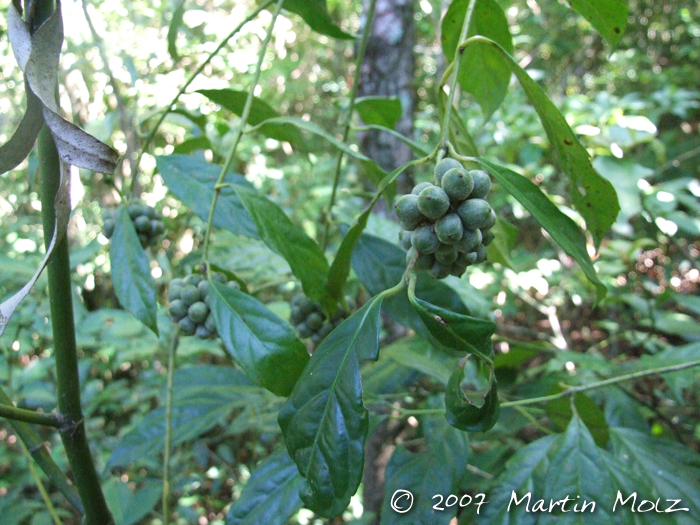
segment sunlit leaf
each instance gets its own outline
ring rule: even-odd
[[[591,23],[595,29],[599,32],[612,48],[616,47],[623,35],[627,24],[629,10],[627,4],[624,0],[570,0],[571,7],[578,12]]]
[[[297,14],[315,31],[321,34],[340,39],[351,39],[355,37],[343,31],[333,23],[329,13],[326,0],[286,0],[283,5],[285,9]]]
[[[236,289],[212,280],[209,284],[212,310],[219,335],[233,358],[253,380],[277,395],[285,396],[289,394],[309,359],[307,349],[298,338],[290,325],[278,317],[262,303],[251,296]]]

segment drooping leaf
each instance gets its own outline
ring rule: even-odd
[[[116,478],[111,478],[103,487],[105,498],[114,519],[115,525],[134,525],[151,512],[155,506],[160,500],[162,493],[162,482],[158,480],[148,480],[141,485],[134,493],[128,484],[120,481]]]
[[[207,221],[210,208],[214,193],[214,187],[218,178],[221,168],[194,157],[183,155],[169,155],[167,156],[156,156],[156,163],[159,171],[170,191],[194,212],[202,221]],[[234,233],[258,239],[259,237],[255,224],[232,187],[226,187],[221,190],[213,220],[213,226],[226,229]],[[226,181],[235,185],[250,185],[242,175],[232,173],[227,175]]]
[[[380,296],[373,298],[332,332],[315,351],[289,399],[280,412],[279,419],[288,451],[305,480],[300,496],[308,508],[325,517],[336,517],[347,507],[361,480],[364,462],[364,446],[369,422],[368,413],[363,404],[360,368],[360,361],[377,358],[381,300]]]
[[[375,295],[395,285],[402,277],[406,267],[406,252],[399,247],[383,239],[363,233],[359,238],[351,259],[352,266],[360,281],[371,295]],[[437,306],[459,313],[469,314],[468,310],[456,292],[449,285],[419,273],[416,289],[416,295]],[[392,316],[397,322],[412,329],[419,335],[439,348],[440,344],[432,335],[408,300],[406,294],[401,293],[388,298],[384,302],[384,310]]]
[[[226,525],[284,525],[293,514],[301,508],[302,503],[299,497],[299,491],[302,487],[304,480],[300,475],[296,466],[285,449],[281,449],[268,457],[259,464],[245,485],[241,494],[228,511],[225,522]]]
[[[446,418],[449,424],[458,429],[465,431],[487,431],[495,425],[500,415],[500,406],[498,398],[497,383],[493,369],[489,366],[490,379],[488,391],[481,393],[477,393],[467,396],[462,386],[465,375],[465,364],[460,363],[454,370],[447,384],[445,398]],[[470,397],[482,397],[482,403],[474,403]]]
[[[247,91],[227,89],[204,89],[196,91],[209,98],[213,102],[240,116],[243,112],[248,94]],[[306,152],[306,145],[300,131],[293,124],[268,122],[259,128],[260,133],[276,140],[289,142],[302,150]],[[248,121],[250,125],[256,126],[262,122],[279,117],[281,115],[262,99],[254,97]]]
[[[110,255],[111,277],[115,293],[121,305],[137,319],[141,321],[157,335],[158,331],[157,322],[157,308],[155,283],[151,274],[150,262],[146,253],[141,245],[133,223],[125,206],[121,206],[114,211],[115,230],[110,243]]]
[[[355,109],[365,124],[372,124],[382,126],[393,129],[400,118],[402,114],[402,106],[400,100],[396,97],[389,97],[367,96],[358,98],[355,100]]]
[[[492,364],[494,354],[491,342],[491,337],[495,331],[496,327],[494,323],[445,309],[417,297],[409,288],[408,298],[411,304],[435,339],[447,350],[457,354],[474,354]]]
[[[487,45],[477,43],[471,45],[464,51],[458,77],[459,83],[462,88],[472,94],[480,105],[486,120],[490,117],[502,102],[507,93],[511,72],[508,66],[503,61],[498,50],[492,49]],[[495,0],[476,0],[467,37],[481,35],[499,43],[507,52],[512,54],[513,50],[512,38],[504,11]],[[470,0],[453,0],[442,22],[442,45],[445,55],[450,62],[454,59],[467,10]]]
[[[287,261],[294,274],[301,282],[305,294],[315,301],[324,304],[329,303],[325,290],[329,270],[329,266],[321,247],[300,228],[291,221],[280,207],[255,190],[240,186],[235,186],[236,193],[252,218],[257,227],[260,237],[271,250],[280,255]]]
[[[225,420],[233,409],[246,407],[255,399],[263,397],[269,404],[276,399],[265,390],[255,385],[243,372],[228,367],[208,365],[195,365],[182,368],[175,372],[172,427],[173,446],[190,441]],[[120,439],[113,451],[108,462],[109,467],[123,465],[137,461],[150,461],[163,451],[165,431],[165,410],[161,406],[148,414]]]
[[[521,68],[509,52],[494,41],[478,40],[480,47],[483,42],[499,50],[503,58],[518,79],[530,102],[537,112],[549,139],[557,154],[562,171],[568,176],[570,187],[570,198],[575,208],[583,217],[597,247],[608,230],[615,221],[620,209],[616,193],[612,184],[594,170],[587,151],[581,144],[561,113],[538,84]]]
[[[628,16],[628,8],[627,3],[623,0],[571,0],[571,6],[592,24],[595,29],[599,32],[612,48],[616,47],[623,35],[627,24]]]
[[[18,127],[8,141],[0,147],[0,175],[15,168],[28,156],[33,147],[40,130],[43,124],[42,109],[41,103],[31,90],[31,88],[26,88],[27,104],[26,111]]]
[[[585,237],[583,233],[575,223],[558,209],[537,186],[526,178],[506,168],[482,159],[476,160],[510,193],[527,209],[540,224],[564,250],[568,254],[578,262],[589,281],[595,285],[597,292],[597,301],[602,300],[608,291],[598,277],[587,250]]]
[[[353,39],[353,36],[343,31],[338,27],[333,22],[328,11],[326,0],[286,0],[283,8],[297,14],[315,31],[324,35],[339,39]]]
[[[211,280],[209,284],[212,310],[219,335],[230,354],[251,379],[277,395],[288,396],[309,359],[307,349],[298,338],[290,325],[278,317],[263,304],[253,297],[234,288]]]
[[[382,509],[382,525],[399,525],[403,524],[420,525],[448,525],[455,515],[459,505],[447,507],[442,499],[442,510],[437,510],[432,507],[440,504],[440,500],[433,498],[433,494],[442,494],[445,498],[451,494],[459,494],[460,483],[466,469],[469,450],[467,434],[450,427],[439,417],[427,417],[422,419],[428,449],[420,453],[411,453],[403,445],[399,445],[392,454],[386,469],[386,479]],[[405,514],[396,512],[391,507],[392,499],[398,490],[408,491],[413,494],[412,509]],[[407,508],[407,501],[393,501],[400,508]],[[440,465],[439,470],[434,467]]]

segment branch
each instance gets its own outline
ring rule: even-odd
[[[22,409],[9,404],[0,403],[0,416],[7,419],[19,421],[51,427],[59,429],[65,425],[65,418],[56,413],[41,413],[31,410]]]

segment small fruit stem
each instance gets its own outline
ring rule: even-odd
[[[254,93],[258,84],[267,47],[271,39],[274,27],[282,7],[284,0],[278,0],[276,6],[274,13],[258,56],[258,60],[253,78],[241,116],[238,125],[232,147],[222,168],[216,183],[213,197],[209,212],[206,229],[202,262],[205,263],[208,259],[208,253],[214,215],[219,196],[221,192],[225,178],[235,158],[236,153],[250,115],[254,98]]]
[[[189,77],[185,83],[167,106],[162,112],[158,120],[146,137],[132,168],[132,177],[130,183],[130,188],[127,194],[132,193],[134,184],[137,177],[138,169],[143,156],[150,146],[160,126],[168,115],[173,109],[179,99],[195,79],[228,42],[235,35],[248,23],[258,16],[258,14],[272,4],[275,0],[268,0],[262,4],[226,36],[221,41],[218,45]]]
[[[449,71],[454,63],[452,80],[450,86],[450,90],[448,96],[448,101],[445,109],[445,113],[441,131],[440,144],[440,149],[446,148],[450,117],[453,107],[455,94],[457,87],[458,79],[462,58],[465,50],[458,45],[455,51],[455,56],[452,63],[448,68]],[[476,0],[470,0],[465,17],[458,42],[461,44],[467,37],[476,2]],[[442,83],[438,89],[442,89]]]
[[[356,59],[353,83],[349,97],[349,103],[346,115],[346,120],[343,132],[342,143],[347,142],[352,125],[352,115],[359,86],[359,82],[362,66],[374,16],[376,0],[371,0]],[[341,149],[338,154],[335,170],[333,185],[328,207],[323,215],[324,229],[321,245],[324,252],[327,247],[329,230],[331,220],[331,212],[335,203],[344,153]]]
[[[164,449],[163,480],[163,486],[162,505],[164,525],[169,525],[170,521],[170,464],[172,437],[172,423],[173,391],[175,360],[176,351],[179,343],[179,328],[176,328],[168,356],[168,364],[166,386],[165,440]]]

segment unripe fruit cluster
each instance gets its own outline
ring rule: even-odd
[[[314,302],[303,294],[299,293],[293,297],[290,303],[291,309],[290,321],[301,339],[311,338],[312,342],[317,345],[348,317],[348,313],[341,309],[336,310],[335,314],[329,319],[323,312],[321,304]]]
[[[217,334],[215,321],[210,310],[209,287],[209,282],[200,275],[193,274],[181,279],[177,278],[170,282],[168,290],[169,310],[169,315],[172,321],[178,324],[181,335],[195,335],[203,339],[214,338]],[[226,282],[226,278],[222,275],[217,273],[212,278],[217,281],[240,290],[240,285],[234,281]]]
[[[140,202],[132,201],[128,206],[128,213],[133,223],[141,244],[143,248],[154,245],[158,237],[164,233],[165,229],[161,214],[152,207]],[[114,210],[105,210],[103,214],[104,227],[103,232],[107,238],[111,238],[114,232],[115,226],[115,217]]]
[[[444,158],[435,167],[435,183],[423,182],[416,185],[410,193],[399,198],[394,206],[400,225],[405,229],[400,234],[400,245],[408,251],[406,260],[409,265],[416,257],[415,266],[418,270],[427,270],[433,278],[441,279],[450,275],[461,276],[470,265],[486,261],[486,247],[494,238],[491,228],[496,224],[496,214],[485,200],[492,186],[488,173],[481,170],[467,170],[456,159]]]

